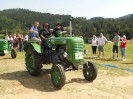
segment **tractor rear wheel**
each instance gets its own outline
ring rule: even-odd
[[[42,69],[41,59],[39,54],[33,49],[35,48],[30,47],[32,48],[28,48],[26,52],[25,57],[26,67],[30,75],[35,76],[39,75],[41,73]]]
[[[16,58],[17,54],[16,50],[14,49],[12,49],[11,52],[11,56],[12,58]]]
[[[84,76],[87,81],[92,81],[96,79],[97,75],[97,69],[94,63],[90,62],[86,62],[83,66],[83,74]]]
[[[53,64],[52,69],[51,75],[51,79],[53,84],[56,88],[61,89],[65,84],[66,76],[65,75],[65,71],[62,65],[58,64]]]

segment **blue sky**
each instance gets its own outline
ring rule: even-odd
[[[34,11],[45,13],[59,14],[64,15],[72,15],[74,17],[87,17],[85,18],[89,19],[93,17],[97,17],[112,18],[116,18],[129,14],[133,14],[133,0],[1,0],[0,3],[0,10],[8,9],[13,8],[21,8],[28,9]]]

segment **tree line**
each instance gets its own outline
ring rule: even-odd
[[[23,33],[23,34],[27,33],[34,21],[39,21],[40,23],[39,29],[43,28],[41,24],[45,23],[49,23],[52,29],[53,28],[54,28],[56,24],[56,23],[61,22],[64,27],[68,27],[69,29],[69,22],[71,17],[73,33],[76,36],[83,36],[85,40],[86,41],[92,37],[93,35],[100,36],[98,35],[102,32],[108,39],[112,39],[114,35],[115,32],[119,32],[121,36],[122,35],[126,35],[128,40],[133,38],[133,14],[131,14],[117,18],[108,18],[96,17],[89,19],[87,19],[83,17],[77,17],[75,18],[70,15],[62,15],[56,14],[44,13],[32,11],[25,9],[21,9],[17,8],[19,9],[9,9],[1,11],[0,12],[0,33],[4,33],[6,32],[9,34],[11,34],[15,32],[18,33]]]

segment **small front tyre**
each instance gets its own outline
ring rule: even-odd
[[[96,79],[97,75],[97,69],[94,63],[90,62],[86,62],[85,64],[84,62],[83,69],[83,74],[86,80],[88,81],[92,81]]]
[[[12,58],[16,58],[17,54],[16,50],[14,49],[12,49],[11,52],[11,56]]]
[[[64,69],[62,65],[58,64],[53,64],[52,69],[51,75],[51,79],[53,84],[56,88],[61,89],[65,84],[65,82],[66,78]]]

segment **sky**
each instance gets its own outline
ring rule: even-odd
[[[92,18],[93,17],[113,18],[117,18],[125,15],[132,14],[133,14],[133,0],[1,0],[0,3],[0,11],[7,9],[17,8],[21,8],[26,9],[33,11],[45,13],[57,14],[66,15],[71,15],[73,17],[84,17],[88,19]]]

